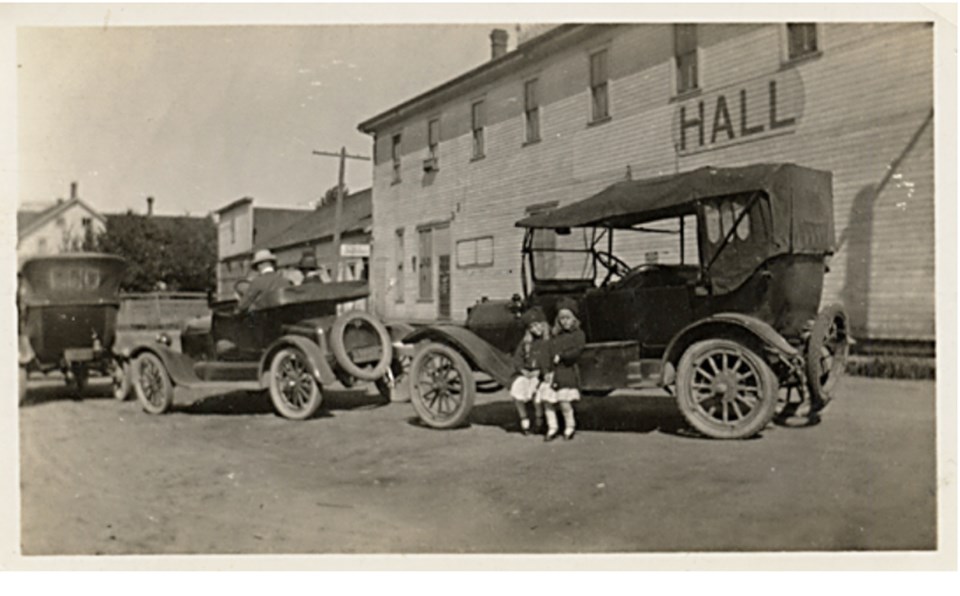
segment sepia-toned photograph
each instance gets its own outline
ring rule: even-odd
[[[955,320],[955,304],[938,304],[938,291],[954,292],[956,253],[938,253],[937,241],[955,244],[956,207],[941,211],[955,196],[955,164],[942,161],[938,134],[956,146],[955,103],[941,113],[937,85],[956,86],[956,58],[940,73],[935,48],[942,36],[955,45],[955,22],[919,5],[846,13],[781,6],[718,18],[716,8],[569,12],[504,7],[479,13],[442,7],[439,21],[423,5],[400,21],[322,7],[199,10],[73,5],[57,17],[0,7],[8,32],[13,179],[4,189],[2,220],[10,223],[9,300],[8,363],[10,454],[11,566],[45,567],[52,559],[138,555],[460,555],[891,554],[956,567],[956,372],[938,376],[939,324]]]

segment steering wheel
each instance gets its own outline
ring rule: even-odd
[[[606,268],[608,272],[601,285],[606,285],[614,274],[621,278],[625,276],[631,269],[624,261],[609,253],[600,252],[596,252],[595,255],[598,262]]]

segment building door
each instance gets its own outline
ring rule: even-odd
[[[451,319],[451,254],[452,250],[449,224],[444,226],[435,228],[435,249],[437,258],[438,274],[438,319]]]

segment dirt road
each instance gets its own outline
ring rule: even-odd
[[[30,402],[20,408],[23,554],[499,552],[662,552],[666,551],[931,549],[936,546],[934,383],[848,379],[820,425],[804,429],[772,428],[756,439],[734,443],[688,437],[672,400],[662,393],[620,394],[583,401],[579,410],[580,432],[574,441],[548,443],[516,433],[513,407],[503,392],[481,394],[468,428],[442,432],[419,427],[409,404],[382,405],[374,395],[340,394],[328,396],[318,418],[298,424],[275,416],[265,396],[177,393],[177,411],[157,418],[143,413],[135,402],[118,403],[108,398],[105,384],[90,388],[103,396],[73,402],[67,390],[50,384],[32,387]]]

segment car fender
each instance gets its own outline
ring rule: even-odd
[[[664,377],[663,385],[672,382],[673,373],[685,349],[697,341],[708,337],[740,336],[747,335],[786,359],[791,361],[800,356],[799,351],[771,326],[758,318],[740,313],[719,313],[689,325],[676,334],[667,347],[663,356],[664,371],[669,371]]]
[[[269,387],[269,381],[267,377],[271,361],[275,353],[283,347],[290,346],[300,349],[306,356],[310,365],[310,372],[322,387],[331,385],[336,382],[336,378],[326,356],[325,349],[315,342],[302,336],[294,335],[285,335],[270,345],[261,358],[259,366],[259,376],[261,384],[264,388]]]
[[[124,349],[119,353],[122,358],[132,361],[144,352],[151,352],[161,359],[174,384],[193,384],[201,382],[195,373],[193,367],[194,363],[193,359],[158,342],[138,344]]]
[[[467,360],[471,367],[483,371],[503,386],[508,386],[511,379],[515,374],[516,370],[511,356],[502,352],[466,328],[455,325],[435,325],[418,329],[404,338],[403,342],[407,344],[414,344],[425,341],[434,341],[446,344],[458,350]]]

